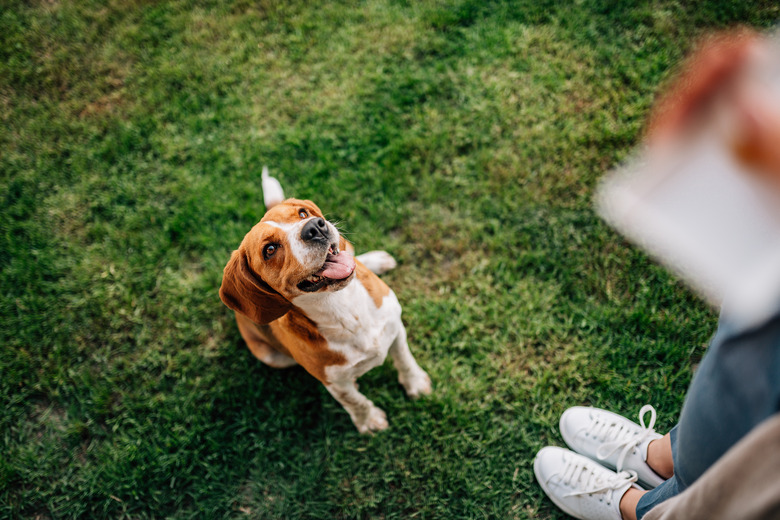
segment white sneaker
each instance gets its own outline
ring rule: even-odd
[[[641,484],[649,488],[657,487],[665,480],[654,472],[646,462],[648,445],[651,441],[663,437],[652,429],[656,419],[656,412],[652,406],[646,405],[640,410],[639,417],[641,426],[615,413],[592,407],[573,407],[566,410],[560,418],[560,431],[565,442],[573,450],[618,471],[626,469],[635,471]],[[652,413],[649,425],[645,427],[644,416],[648,411]]]
[[[567,514],[582,520],[622,520],[619,505],[622,497],[629,488],[634,487],[641,489],[635,483],[638,477],[632,472],[615,473],[588,458],[563,448],[548,446],[539,451],[534,461],[534,471],[538,482],[550,499]]]

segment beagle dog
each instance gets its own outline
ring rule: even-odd
[[[246,235],[237,250],[233,251],[224,271],[220,294],[222,301],[234,311],[240,333],[254,356],[271,367],[283,368],[299,364],[323,384],[330,393],[346,410],[360,433],[370,433],[388,428],[386,414],[358,390],[356,380],[370,369],[383,363],[389,351],[397,370],[399,381],[411,399],[431,392],[430,377],[418,365],[410,351],[401,317],[401,307],[394,293],[377,275],[395,267],[395,260],[385,251],[375,251],[354,257],[352,246],[324,216],[318,207],[309,200],[285,199],[280,184],[263,170],[263,190],[267,213]]]

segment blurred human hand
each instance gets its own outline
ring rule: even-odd
[[[751,30],[741,29],[718,34],[703,40],[689,58],[685,60],[671,85],[664,91],[651,116],[646,141],[652,146],[663,145],[684,139],[706,127],[716,127],[724,143],[746,170],[772,179],[780,190],[780,50],[776,42]]]

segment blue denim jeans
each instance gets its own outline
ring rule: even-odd
[[[765,323],[748,328],[735,326],[722,316],[717,330],[689,388],[678,423],[671,431],[671,441],[675,475],[641,498],[637,507],[637,518],[641,519],[654,506],[680,493],[694,482],[732,446],[761,422],[780,410],[780,312]]]

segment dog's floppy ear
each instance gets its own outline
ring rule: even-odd
[[[222,283],[219,293],[224,304],[233,310],[246,316],[256,323],[261,325],[269,323],[279,318],[288,312],[292,306],[290,302],[264,282],[250,267],[243,246],[232,253],[231,257],[224,270]]]

